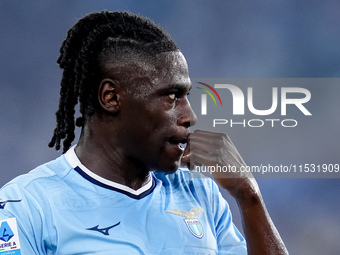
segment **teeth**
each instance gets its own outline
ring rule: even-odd
[[[169,141],[171,144],[175,144],[181,148],[182,149],[186,148],[187,144],[187,143],[186,139],[172,138],[170,138]]]
[[[185,148],[186,147],[186,143],[181,143],[179,144],[181,148]]]

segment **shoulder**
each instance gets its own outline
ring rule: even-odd
[[[72,169],[65,159],[63,155],[62,155],[56,159],[46,163],[39,166],[27,173],[19,176],[15,178],[3,186],[0,190],[0,197],[2,198],[10,196],[15,192],[28,192],[34,190],[39,190],[36,192],[43,192],[38,188],[44,186],[44,188],[51,187],[50,185],[61,180]]]
[[[200,197],[204,197],[211,201],[215,196],[219,197],[219,189],[217,185],[213,179],[195,171],[191,171],[187,168],[179,168],[176,172],[169,174],[164,173],[160,172],[154,172],[155,179],[161,182],[163,187],[167,190],[174,192],[189,192],[195,195],[199,195]]]
[[[4,219],[14,217],[22,224],[30,224],[30,222],[39,222],[46,217],[50,217],[50,205],[54,198],[54,194],[58,191],[65,189],[66,185],[65,179],[67,179],[72,168],[70,166],[62,155],[56,159],[41,165],[27,173],[15,178],[0,189],[0,219]]]

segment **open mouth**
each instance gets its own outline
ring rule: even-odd
[[[170,137],[169,139],[169,143],[172,144],[177,145],[179,148],[184,149],[186,147],[187,143],[187,138],[185,137]]]

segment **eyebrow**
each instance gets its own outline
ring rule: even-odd
[[[188,84],[172,84],[166,87],[165,90],[173,90],[186,91],[190,91],[192,88],[192,84],[191,82],[189,87],[188,88]]]

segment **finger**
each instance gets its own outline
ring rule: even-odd
[[[198,133],[191,134],[190,145],[191,143],[191,150],[196,150],[203,153],[209,153],[223,151],[231,151],[235,150],[237,151],[235,146],[227,135],[223,134],[211,134],[209,131],[208,133],[201,131],[196,132]]]
[[[195,167],[195,165],[202,165],[198,162],[194,162],[191,158],[191,134],[189,134],[188,138],[187,145],[183,153],[183,155],[181,159],[181,166],[188,166],[186,167],[190,170],[193,170]]]
[[[184,150],[181,160],[181,166],[188,166],[188,163],[190,166],[190,133],[187,138],[187,144]],[[188,168],[190,169],[189,166]]]
[[[227,134],[221,133],[215,133],[207,131],[197,130],[195,132],[190,135],[192,140],[198,140],[206,142],[211,142],[222,141],[226,141],[231,144],[232,144],[232,142],[230,138]]]
[[[224,133],[220,133],[212,132],[204,130],[195,130],[193,134],[194,135],[200,135],[208,137],[224,137],[228,140],[230,140],[229,136],[228,135]]]

